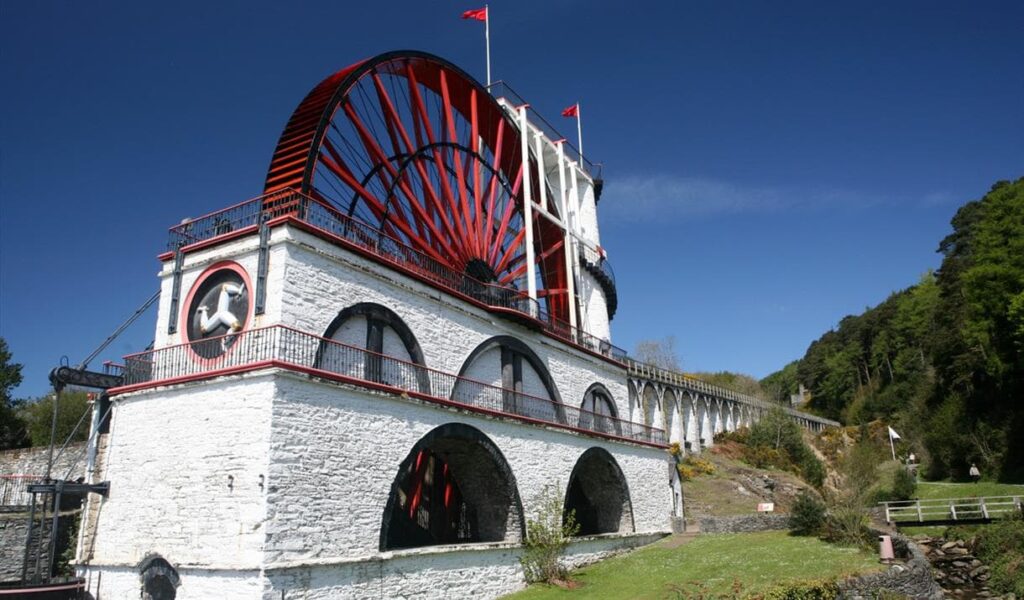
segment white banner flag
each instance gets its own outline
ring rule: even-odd
[[[888,427],[888,432],[891,439],[901,439],[901,436],[894,430],[890,427]]]

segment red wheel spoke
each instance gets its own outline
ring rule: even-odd
[[[525,258],[525,254],[520,257],[516,257],[516,260],[523,260],[523,264],[518,267],[501,278],[498,279],[500,283],[507,284],[523,273],[529,265],[526,264]],[[542,263],[552,254],[563,246],[565,240],[560,240],[535,258],[535,264]],[[515,261],[511,261],[505,268],[510,268]]]
[[[523,171],[521,166],[517,173],[510,197],[508,198],[500,224],[495,234],[495,239],[489,257],[489,262],[493,263],[501,246],[508,228],[510,216],[516,205],[515,199],[518,195],[518,193],[522,180]]]
[[[377,94],[379,103],[381,107],[389,109],[385,114],[384,120],[392,146],[393,151],[393,155],[398,156],[412,151],[412,147],[408,140],[407,136],[403,136],[406,144],[404,148],[400,146],[396,126],[400,128],[402,127],[401,121],[397,118],[391,100],[383,86],[382,82],[378,73],[374,71],[371,76],[373,80]]]
[[[340,178],[363,199],[379,219],[383,218],[386,213],[386,209],[375,196],[363,187],[344,164],[335,162],[332,157],[322,156],[320,161]],[[443,257],[427,244],[421,242],[418,237],[413,234],[407,223],[396,220],[384,221],[385,224],[392,224],[425,252],[432,255],[436,259],[443,261]]]
[[[483,244],[479,237],[481,230],[482,222],[481,207],[480,168],[479,162],[474,161],[467,161],[467,166],[472,162],[473,170],[474,217],[475,217],[473,230],[477,235],[475,248],[477,255],[483,253]],[[474,154],[480,155],[479,140],[479,131],[477,101],[477,92],[473,88],[470,93],[471,133],[471,148]]]
[[[468,246],[472,249],[477,246],[476,237],[472,227],[472,220],[466,192],[466,184],[461,159],[459,153],[453,153],[454,169],[457,177],[464,225],[463,232],[467,238]],[[443,102],[445,121],[446,121],[449,141],[453,143],[457,143],[457,133],[452,111],[452,106],[447,81],[446,70],[440,70],[440,83]]]
[[[526,229],[524,228],[518,231],[505,251],[500,260],[496,263],[495,270],[496,273],[500,273],[505,270],[515,252],[522,251],[520,247],[526,234]]]
[[[345,110],[350,120],[356,128],[364,142],[366,148],[378,166],[382,166],[391,176],[396,186],[409,200],[410,205],[421,208],[416,200],[416,195],[396,177],[397,171],[384,154],[382,150],[372,137],[351,105],[346,105]],[[418,239],[420,247],[430,247],[428,243],[408,231],[409,239]],[[386,190],[391,187],[382,173],[378,171]],[[441,238],[441,242],[449,253],[453,253],[445,240]]]
[[[489,189],[489,196],[486,221],[486,225],[484,231],[485,236],[483,249],[490,249],[492,235],[493,213],[498,187],[498,166],[501,162],[503,134],[504,132],[504,119],[498,121],[497,139],[494,151],[494,163],[495,167],[490,178]]]

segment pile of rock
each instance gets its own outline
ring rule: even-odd
[[[933,538],[920,536],[913,539],[922,549],[934,569],[934,577],[948,594],[957,598],[1002,598],[1006,600],[1016,600],[1012,594],[1000,597],[992,593],[987,584],[990,577],[989,568],[972,555],[970,544],[962,540],[947,541],[943,538]]]

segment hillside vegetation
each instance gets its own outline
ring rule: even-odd
[[[896,293],[861,315],[849,316],[810,345],[804,357],[762,380],[762,387],[782,396],[795,393],[800,382],[811,392],[810,411],[854,425],[882,419],[891,424],[912,445],[903,454],[912,450],[924,461],[929,478],[964,478],[972,461],[978,464],[984,476],[1017,481],[1024,479],[1024,353],[1024,177],[1014,182],[998,182],[984,198],[964,204],[952,219],[952,232],[938,244],[943,260],[938,272],[925,274],[917,284]]]

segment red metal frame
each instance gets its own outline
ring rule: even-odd
[[[379,55],[344,68],[315,86],[293,113],[278,142],[266,179],[266,194],[291,188],[334,205],[344,214],[355,215],[451,269],[464,273],[471,263],[484,265],[493,272],[493,282],[508,286],[520,285],[528,269],[536,268],[539,275],[538,295],[555,318],[568,320],[568,290],[563,232],[547,219],[523,222],[523,170],[518,127],[486,89],[455,65],[426,53],[402,51]],[[524,243],[526,227],[535,228],[535,265],[527,264]],[[275,206],[275,215],[301,210],[296,206]],[[532,181],[536,196],[541,187]]]

